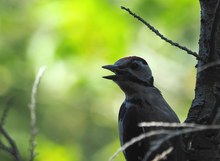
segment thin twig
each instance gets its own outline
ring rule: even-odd
[[[220,60],[218,60],[208,63],[204,64],[206,65],[200,66],[198,68],[198,73],[210,68],[217,66],[219,66],[220,64]]]
[[[123,6],[121,6],[121,10],[122,9],[126,11],[135,18],[142,22],[145,26],[146,26],[153,32],[163,40],[167,42],[173,46],[174,46],[182,50],[186,51],[189,55],[194,55],[192,56],[196,57],[197,60],[202,60],[203,62],[203,60],[197,53],[192,51],[186,47],[179,44],[167,38],[163,35],[156,29],[150,24],[147,22],[142,18],[131,11],[130,9]]]
[[[11,151],[11,149],[4,144],[3,145],[2,141],[0,141],[0,149],[4,150],[4,151],[9,153],[12,154]]]
[[[168,154],[169,154],[173,151],[173,147],[169,147],[168,149],[163,151],[161,154],[157,155],[156,156],[152,161],[158,161],[166,159]]]
[[[13,99],[13,96],[11,99],[10,97],[8,101],[7,101],[4,109],[0,120],[0,124],[3,126],[6,118],[11,106],[11,103]]]
[[[33,161],[36,156],[35,149],[36,145],[35,138],[37,133],[36,120],[36,98],[37,92],[40,82],[41,79],[46,69],[46,67],[41,67],[39,70],[39,71],[35,79],[34,84],[32,89],[31,98],[31,104],[29,106],[30,110],[31,124],[31,129],[30,146],[30,159],[28,160]]]
[[[174,137],[184,134],[196,132],[208,130],[215,130],[220,129],[220,125],[203,125],[195,124],[195,126],[194,127],[190,127],[193,124],[189,124],[189,128],[188,126],[186,129],[172,130],[156,130],[145,133],[133,138],[122,146],[110,157],[109,161],[113,161],[119,154],[119,153],[123,151],[135,143],[148,137],[154,136],[156,135],[167,134],[166,136],[159,140],[155,141],[156,145],[150,147],[149,151],[148,152],[145,156],[143,161],[146,161],[152,153],[156,151],[163,143],[169,140]],[[172,128],[172,124],[171,122],[171,126]],[[180,122],[179,125],[180,126],[181,126]],[[160,122],[159,123],[160,125]]]
[[[170,133],[164,137],[155,141],[154,144],[155,145],[152,145],[146,154],[143,160],[144,161],[148,161],[148,158],[163,145],[163,143],[173,138],[184,134],[196,132],[208,130],[213,130],[220,129],[220,125],[198,125],[196,126],[191,128],[175,130],[174,132],[174,130],[170,130]]]
[[[20,154],[16,144],[9,134],[7,132],[3,127],[4,123],[11,106],[10,107],[13,98],[10,98],[7,102],[3,111],[0,121],[0,134],[4,135],[3,136],[7,141],[10,146],[11,147],[8,147],[0,141],[0,149],[11,154],[15,159],[17,161],[21,161]]]
[[[6,131],[2,126],[0,123],[0,132],[5,138],[11,147],[9,148],[5,146],[1,146],[2,148],[2,150],[4,150],[10,153],[11,153],[12,157],[13,155],[16,161],[21,161],[20,154],[16,144],[14,141],[9,135]]]
[[[138,126],[143,127],[164,127],[175,128],[179,128],[183,127],[186,128],[192,128],[198,126],[197,124],[191,123],[181,123],[183,124],[177,123],[161,122],[140,122],[142,123],[138,124]]]
[[[156,131],[151,131],[147,133],[144,133],[138,136],[133,138],[128,142],[127,142],[122,146],[110,157],[109,161],[113,161],[119,154],[119,153],[123,151],[135,143],[139,141],[152,136],[164,134],[168,134],[170,131],[171,130],[154,130]]]

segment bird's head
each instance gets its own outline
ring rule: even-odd
[[[114,74],[115,75],[104,76],[103,78],[109,79],[112,80],[117,83],[122,90],[127,94],[131,92],[133,92],[132,93],[136,91],[140,88],[146,87],[153,86],[153,77],[150,69],[147,62],[143,59],[139,57],[135,56],[130,56],[132,57],[127,57],[120,59],[117,61],[112,65],[108,65],[102,66],[102,68],[107,69],[113,72]]]

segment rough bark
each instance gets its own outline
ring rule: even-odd
[[[200,0],[201,12],[201,26],[200,30],[199,51],[199,56],[203,58],[203,61],[199,60],[197,67],[197,78],[195,92],[195,97],[193,101],[186,120],[187,123],[212,124],[220,124],[220,60],[220,0]],[[188,155],[189,160],[194,161],[215,161],[220,160],[220,137],[219,131],[206,131],[202,133],[196,133],[188,135],[186,141],[188,145],[187,149]]]

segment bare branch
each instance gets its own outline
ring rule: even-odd
[[[3,145],[2,141],[0,141],[0,149],[12,155],[13,156],[11,149],[4,144]]]
[[[143,122],[138,125],[141,127],[167,127],[172,128],[170,127],[177,128],[183,127],[186,128],[192,128],[197,126],[197,124],[191,123],[181,123],[183,124],[177,123],[161,122]]]
[[[159,149],[163,143],[177,136],[184,134],[196,132],[208,130],[215,130],[220,129],[220,125],[209,125],[189,124],[189,126],[186,124],[183,126],[180,123],[176,123],[176,126],[183,127],[186,126],[187,128],[186,129],[170,130],[156,130],[145,133],[133,138],[118,149],[109,160],[109,161],[113,161],[119,154],[119,153],[123,151],[135,143],[149,137],[157,135],[166,134],[166,136],[160,139],[155,141],[155,145],[151,146],[149,150],[145,156],[143,160],[144,161],[146,161],[152,153]],[[168,127],[168,123],[165,123],[164,126]],[[171,123],[171,127],[174,127],[174,125],[175,124]],[[157,124],[155,121],[153,127]],[[159,122],[158,125],[161,124],[161,126],[162,126],[161,122]]]
[[[209,68],[214,67],[220,65],[220,60],[218,60],[208,63],[204,64],[206,65],[200,66],[198,68],[198,73],[203,71]]]
[[[144,161],[148,161],[148,158],[164,144],[162,143],[164,143],[169,140],[173,138],[184,134],[197,132],[201,131],[210,130],[215,130],[220,129],[220,125],[203,125],[195,124],[195,126],[191,128],[184,129],[172,130],[167,130],[169,131],[167,135],[164,137],[155,141],[154,144],[155,145],[152,145],[146,154],[143,160]],[[181,125],[180,122],[179,124]]]
[[[32,89],[31,98],[31,103],[29,107],[30,109],[31,125],[31,129],[30,146],[30,159],[28,160],[33,161],[36,156],[35,149],[36,145],[35,138],[37,133],[36,120],[36,98],[37,92],[40,82],[41,79],[46,69],[46,67],[41,67],[39,70],[39,71],[35,79],[35,81]]]
[[[11,101],[12,103],[13,98],[10,98],[6,103],[5,107],[2,114],[0,121],[0,135],[1,133],[6,140],[10,146],[11,147],[6,146],[1,140],[0,143],[0,149],[11,154],[15,159],[17,161],[21,161],[20,154],[18,150],[17,146],[13,139],[11,137],[3,127],[4,123],[11,106]]]
[[[167,155],[171,153],[173,151],[173,147],[171,147],[169,148],[161,153],[162,154],[157,155],[152,161],[158,161],[166,159]]]
[[[2,114],[0,121],[1,126],[3,126],[8,113],[10,109],[13,98],[9,98],[9,99],[6,103],[5,107]]]
[[[153,32],[163,40],[167,42],[173,46],[174,46],[182,50],[186,51],[189,55],[194,55],[192,56],[196,57],[197,61],[198,60],[204,61],[203,60],[197,53],[192,51],[186,47],[179,44],[167,38],[163,35],[156,29],[150,24],[147,22],[142,18],[131,11],[130,9],[123,6],[121,6],[121,10],[122,9],[126,11],[135,18],[142,22],[145,26],[146,26]]]
[[[15,142],[14,141],[9,135],[6,131],[2,126],[2,124],[0,124],[0,132],[5,138],[9,144],[10,146],[10,148],[6,146],[2,143],[1,144],[0,149],[5,150],[3,151],[9,152],[13,157],[14,155],[15,160],[17,161],[21,161],[20,154],[17,147]]]
[[[147,133],[144,133],[138,136],[133,138],[128,142],[127,142],[120,148],[114,153],[112,157],[110,157],[109,161],[113,161],[119,154],[119,153],[123,151],[135,143],[149,137],[157,135],[166,134],[170,133],[170,131],[168,130],[154,130],[156,131],[151,131]]]

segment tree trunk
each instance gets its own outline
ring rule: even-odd
[[[201,26],[200,30],[199,51],[199,55],[203,60],[198,61],[197,68],[197,77],[195,93],[195,97],[193,101],[186,120],[185,122],[189,123],[210,124],[220,124],[220,0],[200,0],[201,12]],[[202,133],[194,133],[187,136],[186,138],[188,157],[190,161],[220,161],[220,135],[219,131],[209,130]]]

